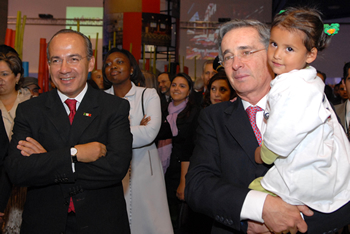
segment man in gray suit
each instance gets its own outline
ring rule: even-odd
[[[346,91],[348,95],[348,100],[347,100],[343,103],[335,106],[335,110],[340,120],[343,127],[347,134],[348,134],[350,118],[350,62],[349,62],[345,64],[343,70],[343,78],[342,82],[343,82],[346,88]]]

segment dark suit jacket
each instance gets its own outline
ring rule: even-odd
[[[254,159],[254,151],[259,146],[240,98],[233,102],[226,102],[209,106],[201,112],[198,122],[196,147],[190,161],[190,167],[186,177],[185,199],[192,208],[196,211],[201,212],[215,219],[211,233],[239,233],[244,231],[240,218],[241,209],[246,196],[249,191],[248,186],[254,179],[265,174],[268,168],[265,164],[258,165]],[[312,217],[306,217],[307,224],[309,225],[309,233],[320,233],[342,227],[341,225],[349,221],[350,208],[349,204],[339,210],[329,215],[317,213]],[[341,219],[338,223],[337,219]]]
[[[180,112],[176,121],[176,125],[178,129],[178,136],[173,136],[170,126],[166,119],[162,124],[159,132],[157,138],[159,140],[172,139],[172,150],[170,160],[170,164],[165,175],[166,182],[168,190],[170,185],[172,191],[176,191],[180,181],[181,171],[181,161],[188,161],[192,155],[195,144],[194,144],[196,133],[197,121],[200,109],[196,106],[193,106],[188,116],[179,117],[182,112]],[[168,116],[168,110],[165,115]]]
[[[6,207],[9,197],[11,193],[12,186],[8,178],[8,176],[3,168],[5,158],[7,155],[8,150],[9,142],[2,118],[0,118],[0,176],[1,174],[0,181],[0,212],[2,212],[3,213]],[[0,117],[2,116],[1,111],[0,109]]]
[[[63,233],[65,229],[69,200],[72,196],[74,204],[79,233],[130,233],[123,191],[121,182],[128,169],[132,153],[132,137],[128,118],[129,112],[129,105],[127,101],[99,90],[95,90],[89,86],[87,91],[77,111],[71,126],[66,112],[56,90],[47,93],[20,104],[18,107],[13,131],[13,135],[9,150],[9,155],[5,161],[5,168],[14,184],[28,187],[26,202],[24,209],[21,233]],[[75,162],[75,173],[72,172],[72,164],[70,150],[73,145],[89,143],[95,141],[105,144],[107,148],[107,155],[91,163]],[[16,147],[19,140],[24,140],[27,136],[35,139],[46,149],[48,153],[35,154],[28,157],[22,156],[20,152]]]

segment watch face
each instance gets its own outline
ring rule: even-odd
[[[72,148],[70,149],[71,153],[71,156],[75,156],[77,153],[77,149],[76,148]]]

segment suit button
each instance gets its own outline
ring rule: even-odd
[[[228,220],[228,224],[230,227],[233,223],[233,221],[232,220]]]
[[[58,179],[57,178],[53,181],[56,183],[59,183]]]
[[[215,218],[216,221],[220,221],[220,218],[217,214]]]
[[[220,222],[224,222],[224,218],[222,217],[220,217]]]
[[[68,178],[64,178],[64,181],[67,182],[68,182]]]

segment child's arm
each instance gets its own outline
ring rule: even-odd
[[[256,148],[255,153],[255,162],[259,164],[262,164],[263,162],[261,158],[261,146],[260,146]]]
[[[255,151],[255,159],[256,163],[261,164],[263,163],[268,164],[272,164],[276,159],[279,155],[276,154],[270,150],[265,146],[264,142],[262,142],[262,146],[258,147],[257,148]]]

